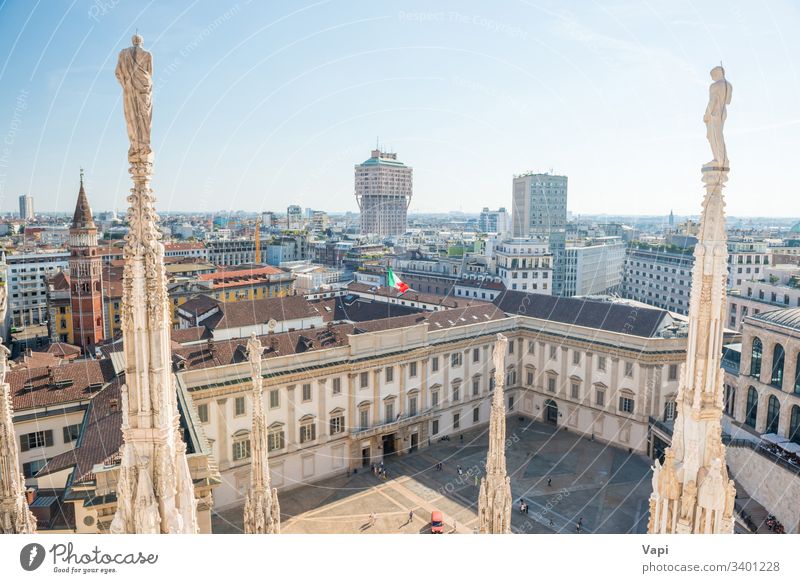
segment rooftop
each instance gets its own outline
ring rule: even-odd
[[[13,369],[7,373],[6,380],[11,387],[11,394],[14,411],[18,412],[29,409],[89,399],[115,376],[111,360],[78,360],[50,367],[28,368]]]
[[[778,325],[784,327],[796,330],[800,330],[800,307],[796,308],[779,309],[750,316],[748,318]]]
[[[594,300],[582,298],[568,298],[526,293],[517,291],[506,291],[497,297],[493,303],[509,315],[521,315],[578,326],[643,337],[655,337],[672,320],[667,311],[654,308],[647,308],[609,301]]]

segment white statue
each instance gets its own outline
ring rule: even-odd
[[[132,37],[133,46],[122,50],[119,55],[116,71],[116,76],[123,88],[124,113],[130,142],[129,161],[150,161],[152,153],[150,142],[152,115],[152,75],[153,69],[151,53],[142,48],[143,38],[137,34]]]
[[[732,86],[725,78],[725,73],[722,65],[712,68],[710,75],[714,82],[710,85],[709,94],[709,102],[703,120],[707,126],[707,137],[711,146],[714,159],[705,166],[722,166],[727,167],[729,163],[727,156],[723,133],[723,129],[727,114],[726,108],[731,102]]]

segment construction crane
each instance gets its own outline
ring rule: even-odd
[[[257,217],[255,224],[255,260],[254,262],[258,264],[261,263],[261,258],[260,254],[261,246],[260,235],[261,219]]]

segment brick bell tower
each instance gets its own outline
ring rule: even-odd
[[[80,187],[72,224],[70,229],[69,244],[71,254],[69,260],[71,309],[74,341],[83,348],[85,353],[104,338],[103,304],[102,297],[102,262],[98,252],[98,233],[83,184],[83,170],[80,171]]]

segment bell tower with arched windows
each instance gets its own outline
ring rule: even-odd
[[[83,184],[83,173],[81,169],[80,187],[76,206],[70,231],[69,243],[71,255],[69,259],[70,279],[70,293],[74,341],[86,351],[104,338],[102,290],[102,263],[98,250],[98,233]]]

